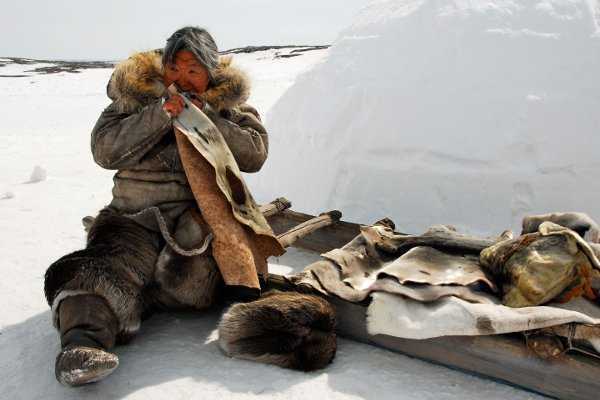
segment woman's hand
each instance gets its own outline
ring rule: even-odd
[[[189,99],[194,105],[200,109],[203,109],[203,102],[200,97],[197,96],[199,95],[192,95]]]
[[[175,94],[165,101],[163,105],[163,109],[172,117],[177,117],[182,110],[185,106],[185,102],[180,95]],[[200,109],[204,108],[203,107],[202,102],[195,98],[191,98],[190,101]]]
[[[167,99],[163,105],[163,109],[167,114],[171,116],[171,118],[176,117],[182,110],[185,106],[184,100],[178,95],[174,95]]]

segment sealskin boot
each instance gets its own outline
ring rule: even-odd
[[[118,320],[104,299],[98,295],[85,295],[70,296],[61,301],[58,312],[58,317],[62,351],[56,357],[55,372],[57,380],[66,386],[78,386],[97,381],[111,373],[118,365],[118,356],[109,352],[114,348],[118,326]]]

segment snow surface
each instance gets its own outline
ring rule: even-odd
[[[395,221],[399,231],[418,234],[434,223],[452,224],[462,231],[482,235],[497,235],[507,228],[519,231],[522,215],[564,211],[587,212],[594,220],[600,220],[599,188],[600,110],[600,3],[596,0],[467,0],[411,1],[380,1],[365,8],[340,34],[325,58],[298,78],[295,83],[278,101],[267,114],[271,136],[271,159],[254,183],[268,195],[278,193],[292,200],[296,208],[312,214],[339,208],[346,220],[370,224],[386,216]]]
[[[312,51],[293,58],[274,58],[279,50],[235,55],[233,61],[247,69],[254,87],[250,101],[266,119],[271,136],[271,157],[262,172],[248,180],[259,202],[286,195],[298,211],[315,213],[337,207],[347,220],[371,222],[387,214],[404,230],[414,232],[438,221],[494,234],[517,223],[523,211],[584,210],[598,221],[597,181],[587,182],[586,177],[595,178],[598,118],[598,47],[596,1],[479,1],[381,2],[368,7],[352,21],[329,50]],[[334,364],[323,370],[307,374],[224,357],[214,339],[219,312],[158,314],[144,322],[141,334],[131,345],[116,349],[122,365],[110,376],[99,383],[76,389],[63,388],[54,378],[54,358],[60,347],[42,291],[44,271],[58,257],[85,246],[81,217],[93,214],[110,201],[113,173],[94,164],[89,149],[89,134],[100,112],[110,102],[104,93],[110,69],[86,69],[79,73],[33,74],[31,65],[17,65],[4,58],[0,70],[0,236],[0,396],[7,399],[110,398],[146,399],[151,398],[381,399],[386,398],[435,399],[535,399],[541,396],[342,338]],[[279,272],[300,268],[311,257],[298,251],[280,259]]]

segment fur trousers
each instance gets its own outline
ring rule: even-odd
[[[150,231],[111,208],[105,208],[100,213],[89,230],[86,248],[69,254],[54,262],[48,269],[45,276],[45,296],[53,312],[54,324],[57,325],[57,311],[61,300],[67,297],[82,294],[94,294],[103,297],[109,304],[119,321],[117,343],[128,343],[139,331],[142,315],[154,309],[201,309],[210,307],[221,279],[218,268],[209,251],[201,255],[190,257],[179,255],[167,245],[158,233]]]

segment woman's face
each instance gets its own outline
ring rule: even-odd
[[[174,83],[182,92],[188,92],[193,90],[199,93],[205,92],[209,82],[209,77],[206,68],[196,58],[190,51],[184,50],[180,50],[175,55],[173,62],[167,62],[165,66],[165,79],[168,86]]]

